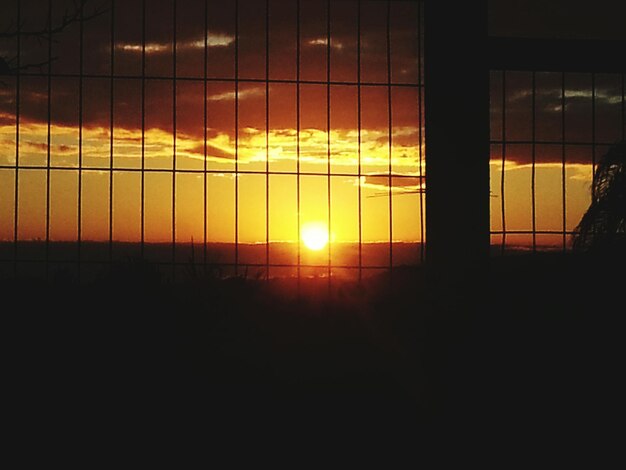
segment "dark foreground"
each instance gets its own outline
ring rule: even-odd
[[[92,456],[159,443],[157,453],[183,442],[187,450],[202,449],[207,463],[226,451],[233,462],[242,457],[279,459],[295,450],[301,462],[332,455],[355,460],[382,456],[388,463],[400,457],[410,466],[433,456],[442,462],[448,459],[491,458],[502,451],[516,462],[546,451],[555,460],[591,458],[596,462],[618,447],[621,428],[625,277],[624,260],[551,254],[494,259],[486,278],[473,271],[436,276],[424,269],[400,270],[364,281],[335,283],[329,294],[326,279],[301,280],[300,293],[294,280],[268,282],[238,278],[219,280],[199,275],[179,285],[163,283],[149,265],[121,265],[97,282],[81,286],[67,282],[7,281],[3,284],[4,333],[8,362],[6,405],[16,415],[14,435],[61,439],[54,451],[88,452]]]

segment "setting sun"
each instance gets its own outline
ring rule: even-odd
[[[329,240],[328,228],[327,225],[321,222],[311,222],[303,225],[301,232],[302,241],[307,248],[316,251],[323,249],[327,244]]]

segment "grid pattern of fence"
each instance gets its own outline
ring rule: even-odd
[[[251,268],[259,276],[288,274],[329,276],[341,271],[362,272],[421,262],[424,257],[424,207],[422,2],[330,2],[237,0],[228,4],[206,0],[190,2],[133,0],[100,2],[4,1],[3,55],[11,71],[2,76],[2,131],[3,153],[0,163],[2,276],[69,274],[85,280],[123,258],[153,259],[174,279],[203,266],[224,275],[248,273]],[[304,252],[301,237],[307,206],[317,206],[330,234],[348,218],[353,225],[343,243],[328,243],[320,255]],[[350,152],[351,158],[337,164],[337,154]],[[280,244],[289,238],[290,251]],[[340,148],[349,137],[348,149]]]
[[[210,0],[179,2],[175,0],[89,1],[16,0],[2,4],[0,102],[0,273],[3,277],[66,274],[87,279],[120,260],[147,259],[165,268],[163,272],[173,279],[201,271],[220,274],[323,276],[358,275],[424,261],[425,228],[423,2],[357,0],[342,2],[295,0],[235,1],[226,5]],[[610,145],[625,138],[624,73],[575,73],[552,71],[491,70],[491,241],[494,254],[569,248],[570,236],[590,202],[594,167]],[[305,247],[303,229],[311,220],[321,223],[331,242],[315,253]]]
[[[624,85],[624,73],[587,73],[496,70],[491,73],[491,237],[494,254],[519,252],[520,248],[533,251],[550,249],[565,251],[571,249],[571,235],[591,201],[591,186],[597,162],[611,145],[625,138],[626,131]]]

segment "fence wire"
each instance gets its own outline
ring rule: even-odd
[[[186,2],[133,0],[92,3],[15,0],[3,4],[5,55],[13,57],[12,74],[3,76],[2,139],[14,149],[0,160],[2,188],[0,259],[3,277],[70,276],[87,281],[125,260],[147,260],[162,268],[164,276],[176,280],[197,272],[270,277],[274,275],[317,276],[362,276],[368,272],[418,264],[424,260],[424,206],[422,2],[383,2],[233,1],[231,7],[212,0]],[[342,219],[354,220],[352,236],[325,244],[325,257],[312,256],[303,245],[302,230],[312,197],[322,210],[329,236],[345,227]],[[310,155],[312,119],[324,121],[325,151],[314,158]],[[280,132],[294,141],[291,157],[278,164],[273,153]],[[346,135],[351,138],[354,164],[336,164]],[[286,118],[274,110],[294,108],[292,130],[274,128]],[[256,133],[263,137],[253,156],[243,141]],[[263,227],[251,238],[249,226],[257,227],[257,211],[263,212]],[[249,98],[260,96],[263,110],[249,108]],[[352,129],[341,129],[347,115],[355,121]],[[289,242],[294,255],[287,256],[279,245]],[[385,145],[387,158],[371,164]],[[225,127],[232,120],[229,132],[218,133],[216,122]],[[374,132],[371,120],[386,121],[379,130]],[[294,209],[286,216],[279,203]],[[383,209],[377,201],[387,199]],[[345,190],[349,180],[354,190]],[[412,228],[403,228],[408,218]],[[356,201],[345,202],[346,194]]]

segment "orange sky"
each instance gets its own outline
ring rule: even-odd
[[[265,131],[247,127],[239,138],[239,242],[265,242],[266,184],[269,188],[270,240],[297,240],[296,175],[288,174],[245,174],[250,171],[264,171],[266,163]],[[359,185],[361,190],[363,241],[389,240],[388,135],[365,130],[362,134],[362,176],[331,176],[331,225],[336,241],[358,241],[358,209]],[[109,129],[83,129],[82,239],[108,240],[109,182]],[[204,183],[202,141],[177,134],[177,169],[194,171],[176,173],[176,236],[180,242],[203,239]],[[418,178],[409,176],[419,174],[419,146],[406,141],[402,144],[403,133],[410,135],[416,130],[408,127],[395,129],[399,136],[392,149],[392,169],[404,178],[393,177],[392,208],[394,215],[393,236],[395,240],[420,241]],[[317,129],[303,129],[300,135],[300,169],[308,174],[300,177],[301,222],[328,219],[327,133]],[[210,156],[207,165],[213,172],[206,174],[209,241],[234,241],[235,191],[234,161]],[[56,240],[74,240],[77,235],[78,170],[58,169],[50,171],[50,238]],[[145,241],[166,241],[171,239],[172,189],[172,172],[146,171],[144,179],[144,199]],[[118,170],[113,175],[114,237],[119,240],[135,241],[141,238],[141,173]],[[21,170],[19,178],[20,239],[45,238],[46,169]],[[505,175],[506,224],[508,230],[531,230],[531,165],[516,162],[514,149],[509,152]],[[543,163],[536,166],[537,230],[560,230],[562,226],[561,208],[562,170],[559,163]],[[572,229],[589,203],[590,164],[577,163],[566,166],[566,193],[568,229]],[[357,171],[358,133],[353,130],[331,132],[331,169],[332,173],[351,174]],[[293,172],[298,162],[295,153],[296,138],[294,128],[269,132],[269,168],[276,172]],[[46,165],[46,124],[23,124],[20,140],[20,163],[34,167]],[[172,164],[172,134],[156,129],[145,131],[145,169],[170,169]],[[77,168],[76,128],[53,126],[52,161],[67,168]],[[116,129],[114,144],[115,168],[138,168],[137,155],[141,153],[141,133]],[[496,148],[492,165],[492,229],[501,230],[500,164]],[[3,170],[0,214],[5,221],[11,222],[13,209],[14,170]],[[0,126],[4,155],[14,153],[14,125]],[[212,146],[224,152],[232,152],[232,137],[217,134],[208,141]],[[0,235],[5,240],[13,238],[13,223],[3,223]],[[3,164],[14,164],[14,156],[4,157]]]

